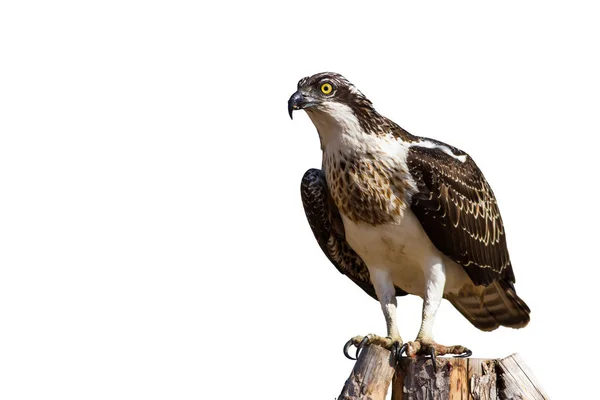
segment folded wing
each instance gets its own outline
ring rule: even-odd
[[[327,257],[336,268],[350,279],[372,297],[377,300],[376,294],[370,279],[369,272],[364,262],[354,251],[346,241],[342,219],[335,205],[329,195],[323,171],[316,169],[310,169],[305,173],[301,183],[301,192],[302,200],[308,222],[319,245]],[[396,288],[396,296],[407,295],[400,288]]]
[[[465,153],[453,147],[436,141],[437,146],[424,147],[417,145],[410,147],[407,159],[409,170],[417,184],[418,192],[413,198],[411,208],[431,240],[438,249],[448,257],[463,267],[475,284],[486,285],[499,280],[515,283],[515,279],[507,248],[505,231],[495,196],[480,170],[472,159]]]

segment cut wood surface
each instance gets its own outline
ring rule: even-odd
[[[395,376],[390,352],[377,346],[365,346],[339,398],[343,400],[363,399],[368,400],[385,400],[390,381],[392,388],[392,400],[543,400],[549,399],[529,369],[517,354],[501,359],[451,358],[440,357],[436,359],[436,367],[434,371],[431,358],[404,358],[397,364]]]
[[[499,374],[499,399],[510,399],[543,400],[550,399],[541,387],[530,370],[518,354],[514,354],[498,361],[497,367]]]

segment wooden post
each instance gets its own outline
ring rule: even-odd
[[[498,361],[497,368],[499,372],[499,399],[516,399],[539,400],[545,400],[549,398],[539,384],[530,370],[517,353]]]
[[[468,360],[457,358],[440,358],[436,358],[436,365],[435,372],[430,358],[421,358],[413,359],[405,358],[398,364],[396,378],[393,383],[392,400],[399,400],[468,400]]]
[[[338,400],[384,400],[386,396],[394,371],[394,362],[391,352],[377,345],[365,345],[361,351],[351,374],[344,386]]]
[[[391,380],[392,386],[392,400],[511,400],[515,399],[538,400],[549,400],[548,396],[537,382],[529,369],[517,354],[501,359],[453,358],[440,357],[436,359],[436,367],[434,371],[431,358],[403,358],[396,368],[396,373],[394,377],[393,360],[389,351],[375,345],[364,347],[353,370],[342,391],[339,400],[384,400]]]
[[[473,358],[468,360],[468,371],[469,389],[470,395],[469,399],[478,400],[492,400],[497,399],[497,379],[495,367],[496,367],[496,360],[486,360]]]

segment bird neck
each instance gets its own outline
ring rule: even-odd
[[[361,121],[361,116],[357,112],[347,105],[339,103],[331,103],[321,109],[308,109],[307,113],[318,131],[321,143],[322,151],[336,149],[354,151],[360,148],[360,143],[367,142],[377,136],[377,133],[370,130],[368,125]],[[370,118],[375,118],[379,122],[388,121],[371,109],[368,111]],[[386,130],[385,124],[380,123],[377,127],[382,133]]]

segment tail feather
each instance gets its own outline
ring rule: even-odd
[[[500,326],[504,326],[514,328],[521,328],[526,326],[530,320],[530,309],[522,299],[518,297],[514,289],[513,285],[506,281],[497,281],[484,288],[480,295],[447,295],[448,300],[477,328],[486,331],[491,331],[496,329]]]

